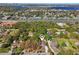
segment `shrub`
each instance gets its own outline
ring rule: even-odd
[[[3,44],[1,48],[6,48],[10,46],[10,44]]]
[[[21,53],[23,49],[21,48],[16,48],[15,50],[15,54],[20,54]]]

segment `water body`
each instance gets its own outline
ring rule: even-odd
[[[50,7],[46,6],[48,7],[44,6],[46,7],[42,6],[9,6],[17,9],[28,8],[46,8],[51,9],[55,9],[68,10],[79,10],[79,7]]]
[[[79,10],[79,7],[51,7],[51,9],[56,9],[67,10]]]

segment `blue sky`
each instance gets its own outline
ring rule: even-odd
[[[0,0],[0,3],[79,3],[79,0]]]

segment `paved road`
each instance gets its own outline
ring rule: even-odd
[[[63,23],[72,23],[79,22],[79,19],[54,19],[50,20],[0,20],[2,22],[8,21],[19,22],[24,22],[29,21],[27,22],[38,21],[50,21],[60,23],[60,22]]]

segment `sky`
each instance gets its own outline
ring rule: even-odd
[[[79,0],[0,0],[0,3],[79,3]]]

